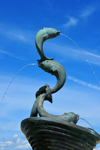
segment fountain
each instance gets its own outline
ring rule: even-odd
[[[52,103],[52,95],[62,88],[66,80],[66,73],[64,67],[59,63],[53,60],[53,58],[48,58],[44,55],[43,48],[43,42],[47,40],[55,37],[59,35],[61,31],[58,31],[52,28],[43,28],[37,33],[35,43],[36,43],[36,47],[41,58],[38,62],[38,66],[46,72],[47,72],[57,77],[57,81],[56,85],[52,88],[50,88],[48,84],[43,85],[45,86],[40,87],[38,91],[36,93],[36,100],[33,105],[31,112],[30,117],[25,119],[21,122],[21,129],[24,134],[25,135],[33,150],[84,150],[93,150],[95,147],[100,141],[100,135],[92,129],[76,125],[79,119],[79,115],[72,112],[65,113],[61,115],[52,115],[45,111],[43,107],[43,103],[46,99],[47,100]],[[37,116],[39,115],[40,117]]]

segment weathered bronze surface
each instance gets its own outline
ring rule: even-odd
[[[61,119],[54,119],[46,117],[31,117],[26,119],[21,122],[21,129],[22,131],[25,135],[30,144],[33,149],[34,150],[93,150],[94,147],[95,149],[96,143],[97,145],[100,141],[100,135],[98,134],[94,131],[90,129],[86,128],[60,120]]]
[[[57,62],[52,60],[52,58],[50,59],[45,56],[43,50],[43,42],[47,40],[55,37],[59,35],[60,33],[60,31],[55,30],[57,29],[49,28],[43,28],[37,33],[35,43],[36,43],[36,47],[39,54],[41,58],[42,59],[38,60],[38,66],[45,71],[51,74],[56,76],[57,80],[57,84],[52,88],[50,88],[47,84],[39,89],[39,90],[36,94],[36,98],[37,98],[33,106],[31,111],[31,115],[29,116],[33,117],[37,116],[38,113],[40,116],[41,117],[47,117],[56,118],[54,117],[60,118],[67,121],[71,123],[75,123],[76,124],[79,119],[79,115],[75,114],[72,112],[66,113],[62,115],[58,116],[56,116],[49,114],[44,110],[43,105],[44,100],[47,100],[51,102],[51,98],[53,93],[55,93],[62,88],[66,80],[66,73],[64,68],[61,64]],[[39,94],[39,95],[37,94],[38,92]]]
[[[30,117],[36,117],[38,113],[40,117],[46,117],[50,118],[57,119],[57,118],[62,120],[62,121],[64,120],[68,122],[76,124],[79,119],[79,115],[77,114],[72,113],[74,112],[65,113],[62,115],[52,115],[46,112],[44,108],[43,109],[43,104],[44,100],[48,100],[48,101],[52,102],[52,99],[51,90],[49,86],[49,85],[46,84],[46,85],[40,88],[38,92],[37,90],[36,96],[37,98],[32,108]]]
[[[57,29],[49,28],[43,28],[37,33],[35,42],[37,50],[41,58],[38,62],[38,66],[45,71],[51,74],[56,76],[57,80],[57,81],[56,85],[52,88],[50,88],[48,84],[46,84],[39,89],[36,93],[36,99],[34,103],[31,111],[30,118],[24,119],[21,123],[21,129],[22,131],[25,135],[30,144],[33,149],[34,150],[93,150],[93,149],[100,141],[100,135],[93,130],[88,128],[86,128],[76,125],[76,124],[79,119],[79,115],[72,112],[65,113],[62,115],[52,115],[45,111],[43,107],[43,103],[46,99],[47,100],[52,103],[52,94],[55,93],[62,88],[66,80],[66,73],[64,67],[59,63],[55,61],[53,61],[53,58],[48,58],[44,55],[43,48],[43,42],[47,40],[55,37],[59,35],[60,31],[55,30]],[[36,117],[39,115],[41,117]]]
[[[43,48],[43,42],[49,39],[51,39],[59,35],[60,35],[60,31],[55,30],[57,29],[49,28],[42,28],[41,31],[40,29],[36,35],[35,43],[36,45],[37,50],[41,58],[41,60],[53,60],[53,58],[48,58],[44,55]]]

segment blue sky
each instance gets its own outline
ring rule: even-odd
[[[53,87],[56,83],[56,78],[47,73],[42,70],[36,65],[29,66],[22,70],[16,77],[12,83],[2,102],[2,98],[10,82],[15,74],[23,67],[28,64],[33,63],[37,63],[37,61],[40,57],[36,49],[35,44],[35,38],[36,34],[41,28],[46,27],[50,27],[59,30],[64,34],[71,38],[80,48],[83,51],[81,52],[78,48],[72,41],[65,37],[61,35],[53,39],[46,41],[43,48],[44,52],[47,57],[54,57],[54,60],[57,61],[63,65],[65,69],[67,74],[67,78],[66,82],[64,86],[60,91],[53,95],[53,103],[45,102],[44,107],[49,113],[54,114],[60,115],[66,112],[73,112],[78,114],[92,124],[97,132],[100,133],[100,82],[100,28],[100,0],[70,0],[72,1],[64,0],[20,0],[15,1],[13,0],[1,0],[0,5],[0,101],[0,150],[18,150],[22,149],[31,150],[31,148],[28,143],[24,135],[20,129],[20,124],[22,120],[30,116],[31,109],[33,104],[35,100],[35,92],[42,86],[46,83]],[[79,119],[78,125],[86,127],[91,127],[85,122]],[[100,150],[100,144],[98,144],[95,150]],[[90,67],[89,62],[91,65]]]

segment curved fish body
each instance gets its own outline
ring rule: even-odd
[[[50,90],[51,90],[49,86],[50,85],[45,84],[45,86],[39,89],[39,92],[38,90],[36,95],[38,96],[36,96],[37,98],[32,108],[31,112],[30,117],[35,117],[39,114],[40,117],[45,117],[52,118],[56,120],[60,120],[75,124],[76,124],[79,119],[79,115],[72,112],[66,113],[65,113],[62,115],[54,115],[50,114],[44,110],[46,109],[43,108],[43,104],[45,100],[47,100],[52,103],[52,94]]]
[[[66,113],[65,113],[62,115],[54,115],[48,113],[48,111],[47,113],[43,107],[43,103],[45,99],[45,94],[41,94],[38,98],[37,103],[37,108],[36,106],[37,110],[37,115],[38,113],[40,117],[45,117],[52,118],[56,120],[60,120],[65,121],[70,123],[75,124],[77,123],[79,119],[79,115],[72,112]]]
[[[70,123],[72,123],[76,124],[79,119],[79,115],[77,114],[72,113],[74,112],[64,113],[64,114],[59,116],[55,115],[52,115],[48,113],[44,110],[43,105],[44,100],[47,100],[51,102],[52,104],[52,94],[55,93],[62,88],[66,80],[66,72],[63,66],[59,63],[55,61],[53,61],[53,58],[48,58],[44,55],[43,48],[43,43],[45,40],[53,38],[60,34],[60,31],[58,31],[52,28],[43,28],[37,33],[36,38],[36,42],[35,40],[36,46],[36,47],[41,58],[41,60],[38,60],[38,66],[46,72],[47,72],[57,77],[57,81],[56,85],[52,88],[50,88],[47,84],[39,89],[36,93],[36,98],[37,98],[32,108],[31,112],[30,117],[36,117],[38,113],[40,117],[47,117],[55,119],[61,119]]]
[[[47,58],[44,53],[43,50],[43,42],[47,40],[47,39],[51,39],[59,35],[60,35],[60,31],[55,30],[57,29],[51,28],[44,28],[39,31],[38,32],[36,35],[36,37],[35,41],[36,47],[41,58],[41,60],[53,60],[53,58]]]
[[[66,72],[63,66],[59,63],[55,61],[51,60],[43,60],[45,61],[40,61],[38,62],[38,66],[44,70],[45,71],[51,74],[56,76],[57,80],[57,81],[56,85],[52,88],[51,87],[51,92],[52,94],[57,92],[57,91],[61,89],[64,84],[66,80]]]

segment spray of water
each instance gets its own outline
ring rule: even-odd
[[[10,87],[11,84],[15,78],[19,73],[20,72],[25,68],[28,66],[33,65],[38,65],[36,64],[33,63],[29,64],[20,69],[14,76],[7,87],[7,88],[1,100],[0,104],[0,106],[7,92]]]
[[[83,118],[78,118],[84,120],[86,122],[91,126],[94,131],[95,131],[94,127],[86,120]]]
[[[95,74],[95,70],[94,72],[92,65],[91,67],[91,64],[87,58],[86,57],[81,48],[69,37],[68,36],[61,33],[60,34],[66,37],[70,40],[76,45],[83,55],[86,61],[87,61],[93,72],[93,73],[95,76],[99,84],[100,84],[100,82],[98,78]],[[93,129],[94,131],[94,128],[88,121],[83,118],[78,118],[81,119],[87,122]]]
[[[92,70],[92,71],[96,78],[99,84],[100,84],[100,82],[97,76],[96,75],[96,74],[91,64],[87,58],[86,57],[81,48],[69,37],[68,36],[61,33],[59,34],[62,35],[66,37],[70,40],[76,45],[83,55],[85,59],[88,63],[89,65]]]

